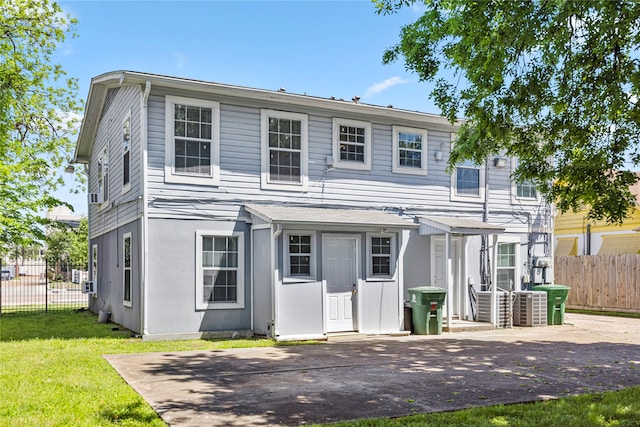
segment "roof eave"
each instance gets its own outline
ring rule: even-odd
[[[122,81],[122,73],[112,73],[96,77],[92,79],[85,107],[85,113],[81,125],[74,153],[73,163],[89,163],[92,145],[95,138],[106,94],[108,87],[117,84]]]

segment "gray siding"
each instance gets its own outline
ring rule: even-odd
[[[141,290],[140,286],[141,268],[141,221],[137,221],[90,239],[89,248],[98,245],[98,263],[97,294],[90,298],[90,309],[95,312],[102,310],[111,312],[111,320],[137,333],[141,333]],[[124,279],[123,266],[123,237],[125,233],[131,233],[131,307],[125,306],[123,302],[123,283]],[[92,257],[93,251],[89,250]],[[93,260],[89,260],[91,266]]]
[[[332,114],[313,111],[309,114],[309,185],[306,191],[297,192],[260,189],[261,160],[260,107],[302,112],[293,106],[262,105],[248,106],[243,102],[229,99],[209,98],[220,102],[221,117],[220,130],[220,185],[214,186],[164,183],[165,142],[164,115],[164,93],[153,91],[149,101],[149,176],[150,216],[170,218],[187,216],[238,217],[240,206],[248,201],[278,203],[293,202],[313,204],[407,209],[425,213],[443,212],[459,215],[473,211],[480,220],[484,203],[477,201],[453,201],[450,196],[451,176],[445,171],[450,148],[451,132],[438,127],[430,128],[431,124],[403,123],[396,124],[428,129],[427,156],[428,174],[424,176],[392,173],[392,124],[383,118],[362,116],[349,118],[372,122],[372,171],[360,171],[336,168],[328,170],[326,163],[327,156],[332,156]],[[519,224],[512,219],[514,215],[532,210],[532,206],[513,203],[510,175],[511,167],[495,168],[491,161],[488,169],[489,199],[489,212],[500,212],[491,218],[499,225],[512,224],[526,232],[528,224]],[[435,160],[435,151],[443,152],[443,160]]]
[[[135,220],[140,217],[142,210],[142,205],[139,198],[142,194],[142,139],[140,102],[141,90],[139,86],[123,86],[115,95],[111,102],[103,113],[97,132],[93,147],[89,168],[88,191],[92,193],[98,191],[98,160],[107,146],[109,160],[108,171],[108,202],[101,205],[89,205],[89,215],[91,219],[89,226],[89,235],[95,237]],[[131,115],[131,137],[130,142],[131,186],[129,191],[123,194],[123,163],[122,124],[129,111]]]
[[[253,251],[252,255],[253,265],[253,288],[254,296],[253,300],[260,303],[253,305],[254,315],[254,330],[256,334],[272,336],[272,331],[271,327],[273,320],[272,306],[273,296],[272,290],[273,286],[272,281],[273,275],[271,263],[272,248],[271,241],[271,229],[252,230],[253,239],[252,241]]]
[[[251,314],[250,261],[251,247],[250,234],[247,226],[240,223],[217,221],[182,221],[155,219],[149,219],[149,274],[147,282],[148,302],[148,319],[149,335],[158,335],[187,334],[195,332],[207,332],[251,329]],[[196,230],[243,232],[245,249],[244,294],[245,309],[218,309],[196,310]]]

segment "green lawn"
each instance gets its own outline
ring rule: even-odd
[[[219,348],[269,346],[277,344],[271,339],[200,340],[161,342],[147,342],[131,337],[131,332],[119,330],[114,324],[97,324],[95,315],[85,312],[54,311],[40,314],[12,314],[0,316],[0,426],[163,426],[164,424],[147,403],[123,381],[116,371],[103,359],[102,354],[215,349]],[[419,415],[394,419],[370,420],[337,424],[341,426],[510,426],[640,426],[640,386],[617,392],[588,395],[541,403],[486,407],[448,413]]]
[[[270,346],[275,344],[273,340],[263,339],[248,340],[244,339],[211,341],[201,340],[161,342],[147,342],[131,337],[130,331],[111,330],[117,325],[96,323],[97,317],[87,312],[52,311],[40,314],[26,313],[3,315],[0,320],[0,426],[161,426],[165,425],[146,402],[127,384],[101,355],[105,354],[191,350],[242,347]]]

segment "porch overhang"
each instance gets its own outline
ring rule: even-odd
[[[442,235],[446,234],[461,235],[488,235],[501,234],[505,232],[505,228],[485,222],[468,218],[445,217],[419,216],[419,235]]]
[[[247,212],[265,222],[275,224],[299,226],[315,226],[319,225],[330,226],[359,227],[371,227],[389,229],[417,229],[419,225],[409,220],[394,214],[376,210],[361,210],[341,208],[326,208],[277,205],[261,205],[251,204],[243,206]]]

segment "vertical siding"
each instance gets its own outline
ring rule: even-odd
[[[89,205],[90,223],[90,236],[96,236],[107,232],[134,220],[140,216],[141,210],[139,198],[142,194],[141,174],[142,168],[141,149],[142,139],[140,102],[141,90],[139,86],[123,86],[115,95],[108,107],[104,110],[98,127],[89,165],[88,192],[98,192],[98,160],[106,146],[108,149],[109,162],[108,173],[108,203],[100,205]],[[130,162],[131,168],[130,178],[131,188],[127,193],[122,194],[123,184],[123,166],[122,123],[130,111],[131,116]]]

